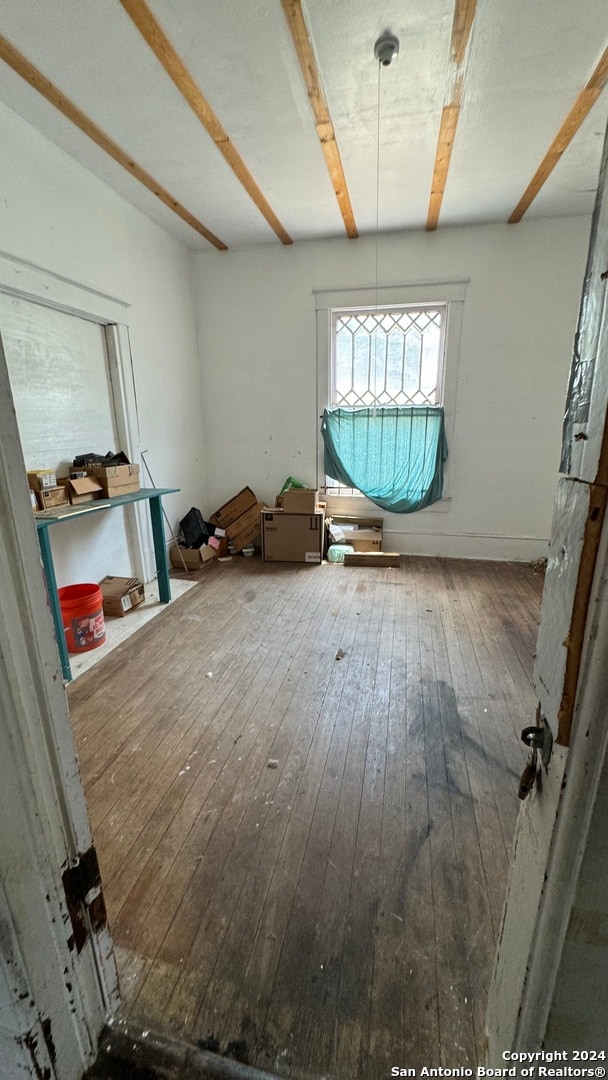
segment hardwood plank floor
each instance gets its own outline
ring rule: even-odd
[[[250,1063],[295,1080],[350,1080],[390,1075],[390,1067],[475,1066],[480,1057],[487,991],[500,921],[525,752],[518,732],[535,717],[531,672],[543,578],[525,565],[405,558],[400,569],[264,564],[254,557],[205,570],[201,583],[69,687],[69,701],[127,1008],[147,1024],[189,1039],[242,1044]]]

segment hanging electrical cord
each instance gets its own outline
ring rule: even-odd
[[[389,66],[399,53],[399,41],[394,35],[385,34],[376,41],[374,48],[374,55],[378,64],[377,93],[376,162],[376,210],[375,233],[375,270],[374,279],[375,283],[374,306],[376,324],[375,329],[378,325],[379,237],[380,174],[381,83],[381,73],[383,68]],[[371,357],[373,361],[374,397],[373,415],[376,415],[378,372],[378,362],[376,346],[377,336],[373,330],[371,338]]]
[[[381,100],[381,79],[382,63],[378,59],[377,92],[376,158],[376,189],[375,242],[375,309],[377,312],[378,304],[378,286],[379,264],[379,206],[380,168],[380,122]]]

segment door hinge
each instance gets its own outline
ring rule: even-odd
[[[95,847],[91,846],[86,853],[80,855],[77,862],[64,871],[62,878],[68,913],[72,927],[72,934],[68,940],[69,947],[80,953],[90,932],[96,933],[107,924],[107,917],[98,862]]]

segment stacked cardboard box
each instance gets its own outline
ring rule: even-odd
[[[264,507],[263,503],[258,502],[254,493],[249,487],[245,487],[211,516],[210,521],[224,530],[232,546],[237,552],[249,545],[260,535],[260,514]]]
[[[112,466],[92,465],[70,470],[70,476],[58,478],[54,469],[39,469],[27,471],[29,488],[36,494],[37,505],[40,510],[69,504],[79,505],[101,497],[114,497],[140,490],[139,466],[129,464],[111,465]]]
[[[280,498],[282,499],[282,506],[286,513],[314,514],[319,511],[318,489],[306,488],[294,488],[286,490]]]
[[[38,469],[29,471],[27,475],[29,488],[35,494],[36,509],[42,510],[67,504],[69,500],[64,489],[58,484],[55,469]]]
[[[36,469],[27,472],[28,483],[30,490],[37,492],[57,487],[56,471],[53,469]]]
[[[265,508],[261,516],[262,554],[264,561],[275,562],[303,562],[317,565],[322,562],[324,550],[324,518],[325,504],[319,503],[318,489],[301,487],[287,487],[276,497],[274,509]]]
[[[140,490],[139,466],[130,464],[107,466],[94,465],[87,468],[88,475],[99,480],[105,497],[114,497],[128,494]]]
[[[354,548],[355,552],[381,552],[383,545],[383,518],[348,515],[338,515],[334,513],[328,520],[328,529],[331,542],[348,544]]]

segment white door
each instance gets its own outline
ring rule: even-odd
[[[487,1017],[489,1065],[505,1067],[504,1053],[554,1048],[571,1054],[600,1050],[608,1025],[608,1016],[602,1014],[592,966],[603,963],[603,986],[608,955],[606,884],[598,898],[592,875],[606,874],[607,844],[598,845],[598,829],[607,776],[606,672],[608,668],[608,560],[605,518],[608,493],[608,323],[607,315],[608,259],[608,139],[605,147],[576,336],[565,421],[562,464],[556,499],[538,642],[535,678],[547,765],[539,768],[539,781],[523,805],[518,822],[504,919]],[[576,1068],[576,1058],[565,1059]]]
[[[0,1071],[11,1080],[32,1077],[78,1080],[93,1058],[104,1017],[118,1002],[116,974],[91,835],[76,758],[57,648],[50,616],[4,353],[0,342],[0,1044]]]

